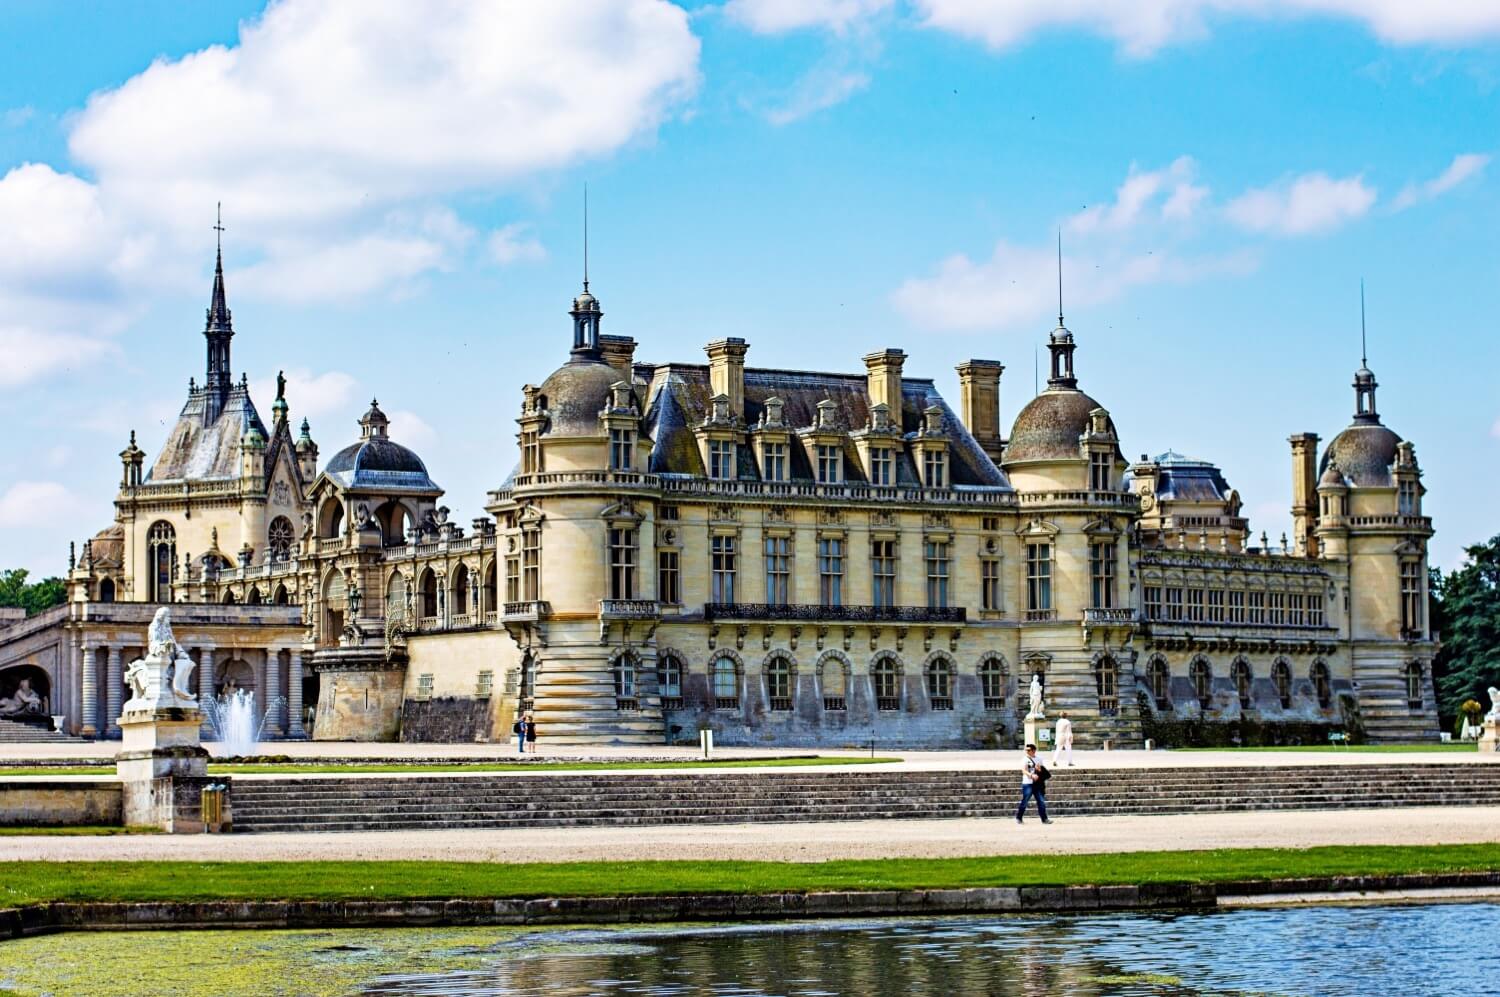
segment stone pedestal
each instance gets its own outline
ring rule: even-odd
[[[312,740],[386,742],[398,740],[406,676],[405,656],[387,656],[383,649],[376,647],[342,647],[316,651],[312,665],[319,678],[319,696]]]
[[[128,710],[119,717],[123,745],[116,759],[117,772],[122,784],[123,820],[127,826],[156,826],[170,833],[201,833],[204,829],[201,808],[201,791],[211,782],[205,773],[209,754],[199,743],[199,729],[204,719],[197,708],[160,708],[153,710]]]
[[[1483,732],[1477,743],[1478,751],[1482,753],[1493,753],[1500,752],[1500,721],[1492,719],[1486,719],[1483,728]]]
[[[1024,737],[1023,744],[1035,745],[1040,753],[1044,745],[1040,739],[1042,733],[1049,730],[1046,718],[1029,716],[1024,719]]]

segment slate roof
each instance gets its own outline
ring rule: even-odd
[[[240,477],[239,450],[241,438],[253,425],[268,440],[269,436],[243,382],[229,388],[223,409],[215,421],[204,425],[209,402],[209,389],[199,388],[192,390],[176,422],[146,478],[147,482],[228,480]]]
[[[1157,478],[1156,495],[1158,499],[1197,502],[1220,502],[1226,500],[1230,487],[1219,468],[1210,462],[1189,458],[1171,450],[1156,457],[1153,462],[1160,468]]]
[[[636,379],[646,382],[645,433],[654,443],[649,466],[651,473],[706,476],[694,431],[710,413],[712,393],[707,365],[674,364],[636,364]],[[783,401],[782,420],[793,432],[815,424],[818,403],[827,398],[835,403],[835,426],[848,433],[869,425],[870,407],[866,375],[748,368],[744,370],[745,423],[751,429],[760,421],[766,399],[775,396]],[[923,426],[925,408],[935,404],[942,410],[943,428],[949,439],[950,475],[954,487],[1011,488],[1007,480],[927,379],[903,378],[901,411],[891,416],[908,438]],[[793,480],[811,480],[815,477],[802,446],[792,446],[789,474]],[[866,480],[852,439],[845,442],[847,480],[855,482]],[[749,446],[739,448],[738,478],[756,480],[760,475]],[[920,483],[908,452],[897,463],[897,484],[914,486]]]
[[[1004,463],[1040,460],[1081,459],[1079,437],[1088,432],[1090,425],[1089,413],[1102,406],[1086,393],[1071,387],[1049,387],[1028,402],[1016,417],[1002,457]],[[1107,423],[1111,434],[1118,435],[1110,418]]]
[[[371,489],[387,491],[441,492],[440,487],[431,480],[423,462],[413,451],[383,436],[370,436],[342,449],[329,460],[323,472],[345,489]]]
[[[1330,441],[1323,454],[1320,464],[1320,476],[1333,461],[1346,479],[1356,486],[1388,487],[1394,484],[1390,470],[1396,459],[1397,446],[1403,441],[1399,435],[1378,422],[1357,422],[1342,431]]]

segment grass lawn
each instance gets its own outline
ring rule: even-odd
[[[0,888],[0,905],[53,901],[178,901],[278,899],[396,899],[742,893],[1224,881],[1315,876],[1500,870],[1500,844],[1430,846],[1339,846],[1299,849],[1245,849],[1069,855],[1031,855],[952,859],[841,860],[818,863],[725,861],[678,861],[509,864],[399,861],[257,862],[27,862],[25,876],[10,877]]]
[[[1310,752],[1339,754],[1344,753],[1420,753],[1441,752],[1476,755],[1478,749],[1474,743],[1439,743],[1428,744],[1352,745],[1348,747],[1324,744],[1305,746],[1264,746],[1213,748],[1175,748],[1169,750],[1192,752]]]
[[[155,826],[132,826],[128,827],[110,826],[66,826],[62,827],[0,827],[0,836],[111,836],[141,834],[160,834],[165,832]]]
[[[602,771],[629,770],[669,770],[715,768],[784,767],[873,764],[897,762],[900,758],[859,756],[837,757],[822,756],[719,761],[591,762],[524,763],[477,760],[473,762],[440,764],[358,763],[341,764],[255,763],[209,762],[208,770],[211,775],[259,774],[331,774],[463,772],[468,773]],[[112,766],[0,767],[0,779],[15,776],[113,776],[116,769]]]

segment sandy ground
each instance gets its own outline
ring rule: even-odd
[[[1500,842],[1500,807],[1420,808],[1164,816],[1080,817],[1043,825],[1032,815],[1023,827],[1008,819],[984,819],[461,831],[426,831],[175,836],[168,841],[158,836],[84,837],[0,836],[0,861],[71,860],[182,860],[401,859],[520,862],[585,860],[732,859],[819,861],[834,858],[947,857],[1037,853],[1087,853],[1144,850],[1191,850],[1227,847],[1304,847],[1340,844],[1444,844]]]

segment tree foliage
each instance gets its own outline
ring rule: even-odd
[[[1441,714],[1453,716],[1467,698],[1488,703],[1487,687],[1500,685],[1500,534],[1486,542],[1467,547],[1465,564],[1447,575],[1433,569],[1432,628],[1441,633],[1442,647],[1434,666]]]
[[[29,571],[19,568],[0,571],[0,606],[23,608],[29,617],[64,602],[66,598],[65,584],[61,578],[51,577],[32,583],[27,582]]]

